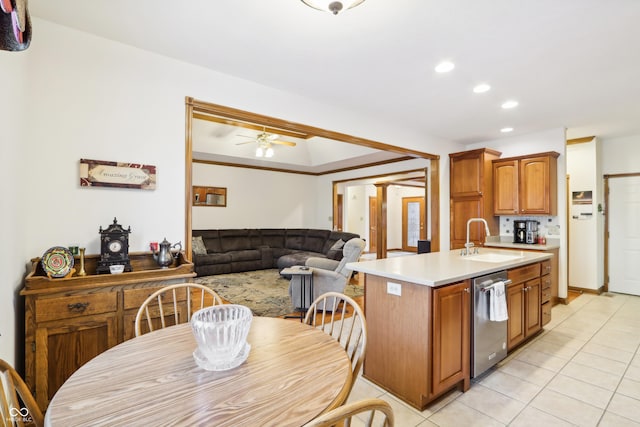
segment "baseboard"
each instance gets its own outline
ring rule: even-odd
[[[573,291],[584,293],[599,295],[603,293],[604,291],[604,287],[601,287],[597,289],[581,288],[580,287],[568,286],[568,290]]]

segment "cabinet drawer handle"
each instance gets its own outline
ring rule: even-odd
[[[464,288],[464,292],[469,293],[470,293],[470,289],[468,288]]]
[[[85,311],[89,304],[88,302],[83,302],[85,303],[80,303],[68,304],[67,308],[68,306],[69,311],[81,313]]]

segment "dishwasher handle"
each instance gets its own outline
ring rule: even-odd
[[[480,287],[480,291],[485,292],[493,288],[495,282],[493,281],[486,281],[488,282],[483,282],[483,285],[487,284],[481,288]],[[513,282],[510,279],[506,279],[501,282],[503,282],[505,286],[509,285]]]

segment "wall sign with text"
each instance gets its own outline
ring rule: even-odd
[[[83,187],[106,187],[131,188],[149,190],[155,190],[156,184],[156,167],[152,165],[144,165],[142,164],[80,159],[80,185]]]

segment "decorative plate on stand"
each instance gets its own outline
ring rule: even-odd
[[[75,261],[73,255],[69,249],[61,246],[54,246],[46,251],[41,258],[41,264],[45,272],[51,277],[58,278],[67,276],[73,267]]]

